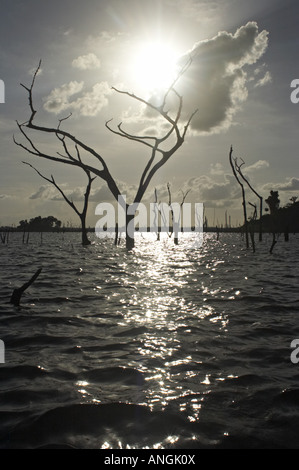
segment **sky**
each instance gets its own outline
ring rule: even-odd
[[[158,104],[162,93],[191,57],[191,64],[175,85],[183,100],[181,123],[182,127],[195,110],[184,144],[155,176],[144,198],[144,202],[154,202],[155,187],[160,201],[167,201],[167,182],[171,187],[173,201],[181,202],[182,193],[190,190],[186,202],[203,202],[210,225],[224,223],[226,212],[234,226],[242,222],[241,191],[233,176],[229,163],[229,152],[232,144],[235,157],[245,160],[244,171],[258,192],[266,198],[272,189],[279,191],[282,206],[293,196],[299,196],[298,139],[299,105],[291,102],[292,80],[299,79],[298,60],[299,35],[298,31],[299,5],[297,0],[151,0],[97,0],[73,1],[1,0],[0,35],[0,79],[5,85],[5,103],[0,103],[0,225],[18,225],[19,221],[37,216],[53,215],[67,224],[79,225],[77,217],[53,187],[22,162],[32,163],[46,177],[52,176],[79,208],[86,186],[86,175],[80,170],[32,156],[13,142],[13,135],[18,142],[25,143],[15,121],[26,122],[29,118],[28,96],[21,83],[29,87],[40,60],[42,64],[34,86],[35,123],[56,127],[61,119],[72,113],[71,117],[62,123],[63,128],[96,150],[104,159],[123,194],[133,201],[142,173],[150,157],[150,150],[140,143],[130,141],[110,132],[105,125],[109,119],[116,130],[120,121],[126,131],[133,134],[157,136],[166,131],[165,123],[136,100],[115,91],[112,86]],[[95,207],[102,202],[112,202],[113,198],[105,182],[97,178],[93,183],[88,220],[90,226],[96,225]],[[36,145],[43,147],[53,156],[62,151],[58,141],[36,132],[32,137]],[[170,113],[177,108],[176,96],[171,95],[167,103]],[[255,197],[248,192],[248,201],[255,203]],[[87,160],[97,166],[97,161]]]

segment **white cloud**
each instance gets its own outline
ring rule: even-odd
[[[285,182],[281,183],[268,183],[262,187],[264,188],[262,189],[270,191],[272,190],[281,191],[294,191],[298,192],[299,190],[299,178],[293,177],[291,178],[287,178]]]
[[[83,90],[84,82],[71,81],[67,84],[62,85],[60,88],[56,88],[51,92],[49,96],[45,98],[44,109],[48,111],[48,112],[52,112],[58,114],[63,111],[69,108],[70,105],[69,100],[73,95],[77,94]]]
[[[258,171],[265,168],[269,168],[270,165],[269,162],[268,162],[264,160],[260,160],[255,163],[247,167],[244,167],[244,174],[247,173]]]
[[[210,173],[213,175],[222,175],[224,173],[224,169],[222,164],[221,163],[217,163],[215,164],[211,164],[211,168]]]
[[[64,201],[63,197],[53,185],[41,185],[38,190],[29,197],[30,200],[35,200],[39,199],[51,201]],[[97,203],[106,202],[115,202],[114,197],[106,184],[102,184],[100,187],[92,188],[90,195],[89,201]],[[69,199],[75,203],[84,201],[84,197],[86,190],[86,186],[71,188],[73,189],[68,189],[69,185],[64,183],[59,185]],[[121,194],[126,195],[129,203],[133,201],[137,191],[137,186],[128,184],[124,182],[116,180],[116,182]]]
[[[255,87],[262,87],[266,85],[267,84],[272,82],[272,76],[270,72],[268,70],[263,77],[256,82]]]
[[[101,67],[101,63],[97,56],[93,53],[88,53],[90,54],[80,56],[76,59],[73,60],[72,65],[75,68],[77,68],[81,70],[95,70],[100,68]]]
[[[57,191],[58,190],[55,190],[54,186],[48,185],[41,185],[38,190],[30,196],[29,197],[30,200],[43,199],[48,199],[50,200],[54,198]]]
[[[37,76],[42,75],[43,71],[44,70],[40,67],[38,70],[37,72],[37,69],[37,67],[33,68],[31,68],[28,72],[29,75],[33,77],[35,75],[36,71],[37,73]]]
[[[104,107],[108,105],[108,101],[107,96],[109,96],[112,92],[107,82],[102,82],[94,85],[91,91],[85,93],[74,102],[70,104],[70,109],[77,110],[81,115],[86,116],[96,116]]]
[[[61,113],[63,111],[70,111],[82,116],[96,116],[102,109],[104,107],[108,105],[108,101],[107,96],[111,94],[111,89],[107,82],[96,83],[90,92],[85,92],[75,100],[70,100],[74,95],[79,93],[83,90],[84,82],[79,82],[73,81],[62,86],[62,87],[54,89],[46,99],[45,97],[44,109],[50,112],[57,114]]]

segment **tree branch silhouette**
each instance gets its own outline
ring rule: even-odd
[[[85,171],[88,181],[84,195],[84,200],[83,207],[82,211],[79,210],[71,199],[69,199],[65,193],[61,188],[56,182],[52,174],[50,179],[45,176],[32,165],[27,162],[22,162],[30,167],[43,179],[51,184],[57,189],[69,206],[73,209],[80,219],[81,223],[82,233],[82,245],[86,246],[90,244],[87,233],[86,223],[86,219],[88,210],[89,200],[92,184],[96,177],[91,178],[91,173],[89,170],[83,169]]]
[[[71,115],[59,120],[58,125],[54,127],[40,126],[35,123],[37,112],[34,104],[33,91],[37,76],[42,65],[40,61],[30,86],[20,85],[27,91],[28,95],[30,114],[29,120],[21,124],[17,121],[18,128],[25,139],[26,145],[17,141],[14,136],[14,142],[21,148],[32,155],[41,158],[57,163],[78,167],[97,176],[106,182],[114,198],[124,204],[125,202],[116,182],[109,170],[105,159],[94,149],[70,133],[62,129],[62,123],[71,117]],[[140,203],[153,178],[159,169],[167,163],[172,156],[183,144],[191,122],[197,110],[193,112],[181,130],[179,124],[182,117],[183,99],[174,88],[176,83],[192,63],[190,58],[169,88],[164,94],[161,106],[155,106],[150,102],[132,93],[112,88],[116,93],[124,95],[147,106],[159,116],[171,127],[161,138],[150,135],[133,135],[123,129],[122,122],[117,126],[117,130],[110,126],[111,120],[106,122],[106,128],[111,132],[126,139],[135,141],[142,144],[151,150],[151,154],[140,179],[138,189],[134,201],[135,205]],[[29,134],[29,130],[55,136],[64,150],[53,155],[39,149]],[[167,99],[171,93],[177,100],[177,108],[174,119],[165,110]],[[92,166],[84,162],[80,154],[82,150],[95,159],[102,167]],[[166,150],[160,146],[174,137],[175,142]],[[134,245],[127,232],[127,247],[131,249]],[[135,217],[128,216],[126,225]],[[70,148],[71,144],[75,150],[75,156]],[[126,210],[130,206],[126,204]]]

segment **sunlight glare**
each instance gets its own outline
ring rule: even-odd
[[[150,42],[139,45],[135,51],[131,68],[131,72],[134,80],[144,89],[148,92],[161,89],[167,89],[172,83],[175,78],[177,71],[177,64],[178,56],[175,51],[175,48],[169,44],[162,42]]]

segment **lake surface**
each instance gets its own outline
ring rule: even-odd
[[[246,251],[244,241],[239,234],[221,234],[218,242],[214,234],[205,234],[203,247],[191,250],[189,239],[181,240],[179,247],[167,238],[158,243],[150,236],[138,239],[134,252],[128,253],[123,246],[115,247],[111,240],[98,240],[92,235],[95,245],[85,248],[80,245],[80,234],[44,234],[42,245],[39,234],[31,235],[29,245],[22,245],[22,234],[12,234],[8,245],[0,245],[1,271],[0,337],[5,343],[5,364],[0,364],[0,448],[62,448],[108,449],[143,448],[158,449],[263,448],[299,448],[299,366],[291,362],[291,342],[299,336],[299,301],[298,282],[299,236],[292,235],[288,244],[281,238],[270,256],[271,237],[266,235],[262,244],[257,243],[257,252]],[[22,298],[22,308],[17,308],[8,304],[13,289],[28,281],[40,266],[44,271]]]

